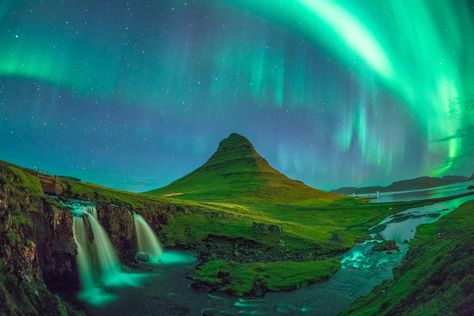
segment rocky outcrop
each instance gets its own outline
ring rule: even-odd
[[[381,252],[384,251],[390,252],[393,251],[399,251],[399,247],[395,241],[393,240],[385,240],[382,242],[375,242],[373,247],[372,250],[373,251]]]
[[[51,290],[65,293],[78,290],[79,284],[76,267],[76,245],[73,239],[72,226],[72,218],[67,210],[53,201],[44,201],[42,207],[43,212],[40,216],[36,213],[31,214],[36,240],[39,246],[37,250],[39,264],[45,281],[47,285]]]
[[[129,264],[133,263],[137,254],[135,228],[133,218],[133,213],[137,213],[141,215],[153,229],[157,233],[159,237],[163,227],[168,221],[169,216],[179,210],[176,206],[156,204],[151,203],[139,208],[135,208],[130,205],[109,203],[101,200],[100,195],[92,202],[96,202],[97,213],[99,221],[107,232],[113,245],[122,261]],[[159,240],[166,240],[164,237]]]
[[[223,259],[249,263],[254,262],[272,262],[289,260],[296,261],[301,261],[321,258],[321,254],[316,251],[294,251],[285,247],[284,243],[277,240],[274,247],[261,244],[255,241],[242,238],[232,238],[213,235],[209,235],[196,249],[199,254],[200,261],[207,261],[215,259]]]
[[[0,245],[0,307],[3,315],[60,315],[75,314],[76,312],[60,298],[51,292],[58,288],[73,290],[77,289],[78,285],[75,261],[75,246],[71,231],[72,221],[67,211],[41,194],[41,188],[36,177],[17,168],[0,166]]]
[[[52,177],[41,174],[38,174],[38,179],[42,188],[44,192],[44,193],[52,195],[60,195],[64,193],[65,189],[65,187],[58,181],[57,181],[56,177]]]

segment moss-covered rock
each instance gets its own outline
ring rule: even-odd
[[[78,286],[75,262],[75,249],[71,227],[72,223],[67,210],[51,206],[47,197],[43,196],[42,190],[38,180],[34,174],[13,166],[1,163],[0,171],[0,245],[0,309],[3,315],[59,315],[76,314],[77,312],[51,291],[57,288],[61,279],[65,289],[75,290]]]

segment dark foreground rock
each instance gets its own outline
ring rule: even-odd
[[[67,211],[54,201],[44,196],[39,182],[33,174],[28,174],[17,168],[9,166],[0,166],[0,245],[0,307],[1,315],[70,315],[79,313],[54,293],[57,289],[66,292],[76,291],[79,285],[77,277],[75,256],[76,252],[75,244],[72,235],[72,221]]]

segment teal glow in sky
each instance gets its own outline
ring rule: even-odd
[[[163,185],[200,165],[213,153],[219,140],[234,131],[247,136],[259,151],[280,171],[316,187],[329,188],[337,186],[377,184],[419,175],[469,174],[473,173],[474,95],[474,43],[474,8],[470,1],[422,0],[364,1],[295,0],[161,1],[96,2],[66,3],[55,1],[25,1],[2,1],[0,11],[0,158],[55,173],[70,174],[86,180],[130,190],[147,190]]]

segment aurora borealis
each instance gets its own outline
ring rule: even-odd
[[[7,1],[0,2],[0,159],[58,174],[67,174],[89,181],[127,190],[142,191],[164,185],[202,164],[215,150],[219,141],[234,131],[247,136],[274,167],[288,175],[320,188],[332,188],[337,186],[382,184],[407,177],[452,174],[470,175],[474,170],[474,4],[470,1],[431,0],[351,1],[308,0],[148,1]]]

